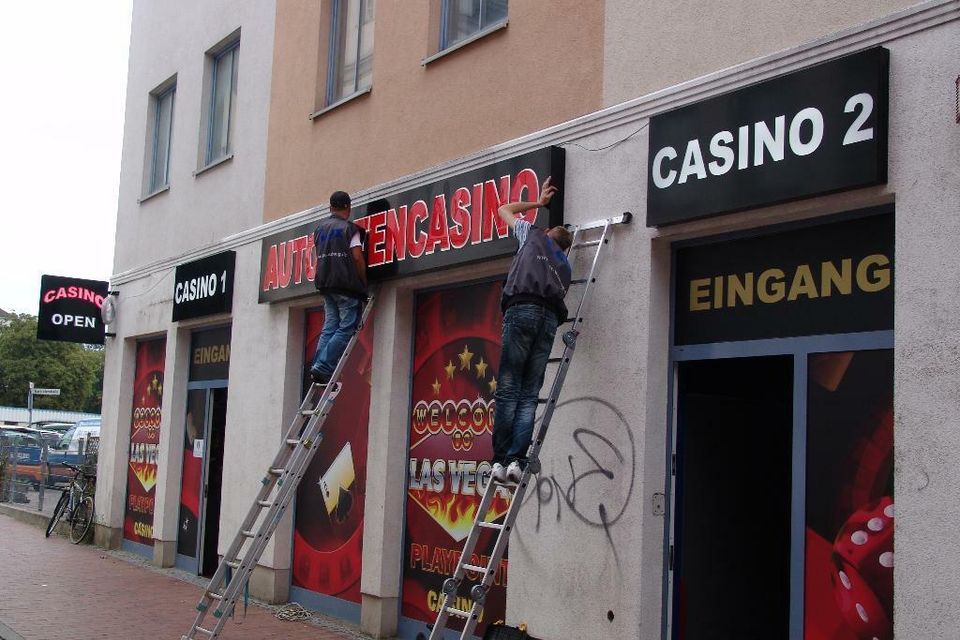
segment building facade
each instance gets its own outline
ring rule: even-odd
[[[540,638],[953,638],[958,622],[960,552],[948,524],[956,520],[957,323],[949,302],[956,294],[960,134],[955,99],[960,3],[954,1],[676,5],[552,2],[366,2],[135,5],[114,278],[119,304],[107,349],[98,500],[98,542],[146,553],[158,564],[209,573],[235,534],[303,394],[323,311],[313,290],[312,232],[333,189],[352,193],[355,221],[365,228],[375,307],[344,373],[344,392],[325,428],[325,439],[251,581],[251,593],[277,603],[292,599],[355,623],[378,637],[418,638],[436,614],[442,581],[454,566],[487,476],[500,339],[499,291],[516,245],[495,218],[500,203],[534,198],[549,175],[563,194],[537,221],[578,225],[632,211],[632,223],[613,226],[537,476],[496,576],[480,628],[501,617]],[[590,266],[588,249],[571,254],[575,275]]]

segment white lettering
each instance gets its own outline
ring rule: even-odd
[[[688,142],[684,157],[679,179],[677,184],[684,184],[691,174],[695,174],[698,179],[705,179],[707,175],[702,154],[698,140],[695,139]]]
[[[824,122],[822,113],[814,107],[807,107],[796,114],[790,123],[789,140],[791,151],[798,156],[806,156],[816,151],[822,141],[824,133]],[[810,139],[804,143],[801,139],[801,129],[804,122],[809,122],[811,126]]]
[[[673,160],[677,158],[677,151],[672,147],[668,146],[659,150],[655,156],[652,165],[652,175],[654,183],[657,188],[663,189],[671,186],[676,178],[677,172],[671,168],[665,177],[662,172],[661,165],[665,159]]]
[[[773,161],[780,161],[784,159],[785,132],[785,116],[781,115],[776,117],[775,122],[775,132],[772,134],[764,121],[757,122],[754,126],[755,135],[754,142],[754,165],[757,166],[764,164],[764,148],[768,151]]]
[[[710,162],[708,166],[710,173],[715,176],[719,176],[725,174],[732,168],[735,157],[734,150],[725,145],[732,143],[734,139],[733,134],[729,131],[720,131],[712,137],[710,144],[710,153],[716,158],[724,162],[720,163],[715,160]]]

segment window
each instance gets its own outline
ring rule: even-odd
[[[329,105],[369,88],[372,83],[372,60],[373,52],[375,0],[335,0],[332,5],[329,60],[327,86],[327,104]]]
[[[211,55],[212,59],[211,88],[209,110],[207,117],[208,128],[207,133],[207,145],[204,164],[208,165],[228,156],[233,152],[233,135],[236,107],[238,68],[239,42],[237,41]]]
[[[169,165],[173,115],[176,84],[159,90],[155,90],[151,95],[152,130],[150,136],[152,143],[150,147],[149,174],[147,193],[154,193],[169,185]]]
[[[496,26],[505,21],[507,17],[507,0],[443,0],[441,19],[440,50],[446,49],[479,33],[490,27]]]

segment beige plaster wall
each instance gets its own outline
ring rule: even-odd
[[[917,4],[914,0],[756,0],[675,0],[671,2],[656,0],[609,0],[606,4],[604,43],[603,106],[609,106],[760,57],[806,43]]]
[[[277,8],[273,78],[269,129],[264,222],[326,202],[332,190],[366,188],[596,110],[601,104],[603,37],[603,3],[572,0],[510,3],[508,26],[423,66],[423,59],[436,51],[438,1],[377,0],[372,91],[310,121],[307,115],[323,107],[322,98],[326,56],[327,3],[280,2]]]

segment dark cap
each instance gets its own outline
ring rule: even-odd
[[[331,194],[329,202],[331,209],[347,209],[351,207],[351,202],[350,197],[345,191],[336,191]]]

